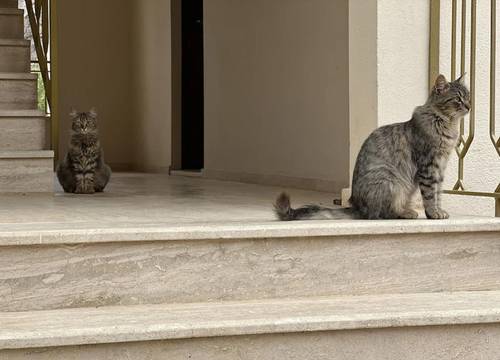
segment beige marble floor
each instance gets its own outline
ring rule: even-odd
[[[187,177],[152,174],[116,173],[105,193],[92,195],[82,195],[64,194],[59,186],[54,196],[42,195],[0,195],[0,224],[32,224],[55,223],[77,224],[88,223],[100,224],[124,223],[147,224],[155,223],[179,225],[196,223],[229,222],[260,222],[273,220],[272,203],[282,188],[232,182],[227,182]],[[307,203],[320,203],[333,206],[334,194],[299,190],[289,190],[296,204]]]
[[[500,231],[500,219],[481,217],[454,217],[439,221],[422,219],[414,220],[382,220],[378,221],[350,220],[283,222],[276,221],[272,209],[272,203],[280,191],[286,190],[291,194],[294,206],[310,203],[332,206],[336,194],[212,180],[197,178],[151,174],[115,173],[106,193],[92,195],[82,195],[64,194],[59,187],[54,195],[0,195],[0,246],[27,244],[40,244],[121,241],[138,241],[204,239],[316,236],[414,233]]]

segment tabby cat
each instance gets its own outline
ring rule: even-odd
[[[109,181],[111,174],[111,169],[104,161],[103,153],[100,145],[97,124],[97,113],[93,108],[91,111],[79,113],[75,109],[71,112],[70,116],[72,120],[72,130],[69,150],[64,159],[57,167],[57,176],[65,192],[80,194],[92,194],[96,192],[102,192]]]
[[[468,113],[471,107],[469,91],[463,82],[463,76],[449,83],[443,75],[439,75],[426,103],[416,108],[410,121],[381,127],[374,131],[364,143],[357,158],[353,175],[351,205],[351,209],[333,209],[312,205],[295,209],[291,208],[289,196],[284,193],[279,196],[275,205],[276,216],[281,220],[322,219],[356,218],[369,219],[413,219],[418,217],[418,213],[410,208],[410,200],[419,189],[422,196],[426,217],[430,219],[445,219],[449,217],[448,213],[441,208],[441,188],[445,169],[450,155],[458,140],[460,120]]]

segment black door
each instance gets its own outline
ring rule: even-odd
[[[194,169],[192,170],[202,169],[204,165],[204,62],[203,39],[203,0],[182,0],[182,168],[186,170]]]

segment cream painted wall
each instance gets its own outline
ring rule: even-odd
[[[93,106],[98,108],[101,139],[107,160],[117,170],[132,170],[166,171],[170,164],[171,93],[170,68],[170,0],[65,0],[58,2],[59,25],[59,111],[61,115],[60,126],[60,150],[63,154],[67,148],[70,124],[67,115],[72,106],[85,110]]]
[[[378,125],[378,89],[377,34],[377,0],[349,0],[349,94],[350,140],[349,148],[350,156],[350,169],[351,181],[357,156],[364,141]]]
[[[172,86],[171,73],[171,25],[170,0],[136,0],[136,9],[135,16],[137,21],[134,28],[135,42],[133,52],[135,61],[134,65],[135,81],[136,119],[137,123],[135,137],[136,144],[135,169],[150,172],[168,172],[171,161]]]
[[[126,164],[134,156],[135,146],[134,98],[134,86],[132,72],[131,41],[133,30],[130,24],[133,20],[133,0],[84,0],[66,0],[58,2],[59,28],[58,40],[59,56],[58,60],[59,82],[60,144],[61,155],[65,153],[69,139],[70,122],[67,115],[72,106],[82,110],[95,106],[99,113],[99,123],[102,141],[107,161],[116,164]]]
[[[284,184],[290,180],[295,185],[310,186],[315,183],[336,191],[348,185],[349,177],[349,125],[348,0],[316,0],[312,1],[294,0],[210,0],[205,3],[206,94],[205,123],[205,171],[206,176],[225,177]]]

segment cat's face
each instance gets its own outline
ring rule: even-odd
[[[70,115],[72,119],[72,129],[75,133],[86,134],[93,133],[97,132],[97,116],[96,111],[92,110],[88,112],[82,112],[80,113],[74,110]]]
[[[432,94],[432,103],[445,115],[454,118],[465,116],[471,109],[471,105],[470,92],[463,82],[463,77],[449,83],[443,75],[439,75],[434,86]]]

